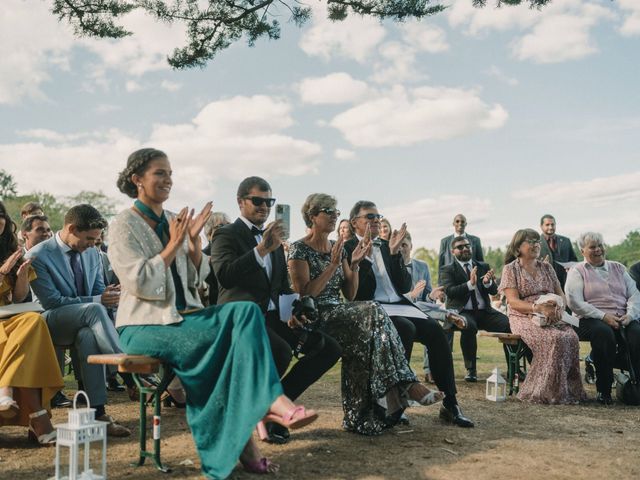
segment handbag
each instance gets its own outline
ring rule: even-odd
[[[620,332],[626,353],[626,359],[628,363],[629,372],[628,373],[621,372],[616,375],[616,395],[617,399],[627,405],[631,405],[636,406],[640,405],[640,384],[632,363],[631,361],[626,333],[626,327],[621,327]]]

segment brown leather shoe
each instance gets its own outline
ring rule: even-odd
[[[96,418],[96,420],[106,422],[108,423],[106,430],[108,436],[117,437],[127,437],[131,435],[131,431],[124,426],[117,423],[110,415],[105,414]]]

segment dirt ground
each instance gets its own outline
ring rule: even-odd
[[[339,385],[339,365],[307,392],[299,401],[319,411],[320,419],[309,427],[293,434],[293,440],[285,446],[260,445],[265,454],[282,467],[277,475],[280,480],[299,479],[466,479],[481,480],[493,478],[544,479],[576,479],[591,478],[640,479],[640,407],[627,407],[617,402],[613,407],[603,407],[592,401],[578,406],[539,406],[523,404],[513,397],[502,403],[493,403],[484,399],[484,381],[474,384],[464,383],[460,351],[457,344],[454,350],[460,402],[466,415],[476,421],[475,429],[463,429],[440,423],[437,406],[408,409],[410,427],[397,427],[379,437],[365,437],[342,431]],[[201,479],[198,460],[182,410],[164,408],[162,420],[162,457],[173,470],[168,474],[159,473],[153,466],[130,467],[137,454],[137,404],[128,401],[125,394],[110,395],[109,412],[135,432],[128,439],[108,439],[108,479]],[[39,448],[28,445],[25,428],[3,428],[0,432],[0,479],[23,480],[45,479],[54,475],[55,448]],[[484,380],[496,365],[503,367],[504,361],[500,347],[493,339],[479,338],[479,376]],[[421,347],[416,345],[411,365],[421,374]],[[257,478],[237,468],[229,478],[241,480]],[[55,424],[66,421],[68,411],[58,409],[53,412]],[[595,396],[595,388],[588,384],[587,391],[590,398]],[[583,343],[581,354],[589,347]],[[72,381],[66,392],[72,393]]]

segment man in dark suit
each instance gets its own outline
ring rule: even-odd
[[[460,427],[474,427],[473,422],[464,416],[457,402],[452,355],[444,331],[436,320],[427,317],[407,299],[403,295],[411,290],[412,279],[407,270],[400,251],[400,247],[406,232],[406,224],[400,230],[392,232],[389,242],[378,238],[381,216],[373,202],[367,201],[358,201],[350,212],[350,222],[357,236],[344,244],[349,260],[354,250],[365,234],[370,234],[373,241],[373,246],[371,256],[361,261],[359,271],[359,284],[355,300],[375,300],[383,304],[398,304],[411,306],[417,312],[415,317],[392,316],[391,319],[399,333],[408,359],[410,359],[414,340],[427,346],[432,373],[437,386],[445,395],[440,413],[441,418]]]
[[[467,238],[472,247],[472,258],[477,261],[483,262],[484,260],[481,242],[478,237],[466,233],[467,219],[463,214],[458,214],[453,219],[454,234],[448,236],[441,239],[439,254],[439,263],[438,267],[439,275],[443,268],[443,267],[452,263],[454,259],[454,257],[451,252],[452,243],[454,238],[459,236],[463,236]]]
[[[557,262],[577,262],[577,258],[570,239],[567,237],[556,234],[556,220],[551,214],[544,214],[540,221],[540,226],[542,233],[540,259],[548,258],[548,261],[552,264],[554,269],[563,288],[566,281],[567,273],[567,269],[562,265]]]
[[[237,200],[241,215],[236,221],[217,230],[211,241],[211,261],[218,283],[218,305],[234,301],[252,301],[258,304],[265,315],[267,330],[276,367],[280,375],[285,395],[294,400],[338,361],[341,355],[341,348],[333,338],[320,332],[314,332],[307,337],[301,351],[304,355],[283,378],[292,358],[292,351],[298,346],[301,337],[298,332],[303,320],[293,317],[286,322],[280,320],[279,295],[292,293],[289,282],[283,243],[283,225],[279,222],[274,222],[266,230],[262,230],[275,200],[271,195],[271,187],[264,179],[257,177],[248,177],[240,183],[237,193]],[[267,427],[271,442],[284,443],[288,440],[288,431],[276,424],[268,424]]]
[[[472,260],[472,247],[468,238],[459,235],[452,241],[452,254],[456,260],[443,268],[440,275],[440,283],[445,289],[447,309],[455,309],[466,319],[466,327],[461,332],[460,344],[467,372],[465,382],[477,382],[476,362],[477,346],[476,334],[479,328],[489,331],[506,333],[510,331],[508,317],[492,308],[489,296],[497,294],[497,286],[495,280],[495,274],[488,264]]]

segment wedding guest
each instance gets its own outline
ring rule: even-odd
[[[349,220],[347,219],[342,219],[339,223],[337,231],[338,237],[345,241],[345,242],[351,239],[353,235],[353,233],[350,227]]]
[[[612,404],[611,389],[613,378],[613,370],[617,352],[625,347],[620,330],[625,329],[628,350],[633,364],[634,371],[640,373],[640,304],[640,293],[623,264],[605,259],[605,248],[602,234],[588,231],[579,236],[578,245],[585,259],[569,270],[565,288],[569,308],[581,319],[577,331],[580,340],[591,342],[591,356],[596,372],[597,402],[606,405]]]
[[[0,425],[19,425],[29,427],[29,439],[43,445],[55,443],[56,433],[49,419],[51,413],[42,406],[48,406],[51,399],[64,384],[57,363],[55,351],[45,322],[42,316],[34,312],[25,312],[6,318],[0,318]],[[29,260],[22,259],[23,251],[19,248],[16,233],[16,225],[7,214],[4,205],[0,201],[0,306],[23,302],[29,291],[29,280],[35,276]]]
[[[553,404],[574,404],[586,399],[580,376],[579,347],[578,337],[571,326],[561,321],[562,312],[566,303],[562,289],[551,264],[539,260],[540,248],[540,235],[533,229],[524,229],[516,231],[507,250],[499,290],[505,294],[508,303],[509,321],[512,332],[520,336],[533,353],[533,359],[525,381],[521,385],[518,398],[534,403]],[[560,297],[560,301],[549,301],[542,303],[536,303],[539,297],[546,294],[554,294]]]
[[[452,243],[455,237],[464,236],[470,243],[472,252],[472,257],[475,261],[484,262],[484,259],[481,241],[479,237],[466,233],[467,219],[463,214],[457,214],[453,220],[454,233],[441,239],[439,253],[438,271],[441,272],[444,267],[454,262],[454,257],[452,251]]]
[[[109,257],[123,287],[116,321],[126,353],[147,355],[162,359],[173,367],[186,392],[187,418],[201,462],[203,473],[209,478],[227,478],[239,458],[246,470],[256,473],[269,473],[278,467],[262,456],[251,438],[251,432],[261,417],[293,429],[309,424],[317,418],[315,412],[296,406],[284,396],[272,358],[260,309],[252,302],[235,302],[227,305],[204,308],[197,292],[210,268],[207,256],[202,253],[200,234],[212,210],[210,201],[197,216],[186,207],[176,214],[163,210],[173,185],[171,165],[166,154],[149,147],[132,153],[118,179],[118,189],[135,200],[132,207],[121,212],[111,224]]]
[[[390,223],[386,218],[382,218],[380,221],[380,227],[379,238],[384,240],[389,241],[392,232],[392,228]]]
[[[553,215],[546,214],[541,217],[540,223],[540,227],[542,234],[540,256],[541,259],[547,259],[554,268],[562,287],[564,288],[567,275],[567,269],[561,263],[573,262],[577,262],[577,258],[573,248],[571,240],[568,237],[556,234],[556,221]]]
[[[213,212],[205,225],[204,230],[205,236],[208,240],[207,246],[203,249],[203,253],[210,257],[211,253],[211,243],[216,232],[218,230],[222,227],[231,223],[230,217],[225,212]],[[205,281],[207,287],[205,290],[209,305],[214,305],[218,303],[218,282],[212,267]]]
[[[44,215],[44,211],[41,205],[36,202],[27,202],[21,209],[21,219],[23,220],[28,217],[34,215],[40,215],[40,216]]]
[[[629,268],[629,274],[636,283],[636,287],[640,290],[640,262],[638,262],[634,264]]]
[[[48,217],[44,215],[30,215],[23,220],[20,230],[20,234],[24,241],[24,246],[25,250],[29,250],[39,243],[45,241],[53,236],[52,230],[48,222]]]
[[[384,419],[376,415],[377,399],[387,395],[387,415],[391,424],[397,422],[411,399],[425,405],[441,401],[444,395],[440,392],[432,391],[418,382],[405,357],[405,352],[398,334],[385,311],[376,302],[370,301],[353,302],[359,283],[358,273],[360,262],[371,253],[371,242],[363,238],[355,248],[349,265],[343,248],[344,240],[331,241],[327,238],[335,229],[336,221],[340,214],[335,198],[318,192],[308,196],[302,207],[302,216],[310,232],[305,238],[292,243],[288,263],[294,290],[301,295],[311,295],[315,300],[319,316],[314,327],[324,331],[337,340],[342,348],[342,399],[344,415],[343,426],[346,430],[366,435],[381,434],[386,425]],[[346,302],[341,301],[340,292],[346,297]]]

